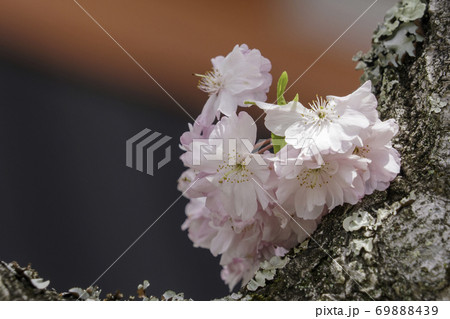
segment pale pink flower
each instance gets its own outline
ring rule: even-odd
[[[256,257],[260,256],[263,250],[272,249],[270,255],[273,256],[275,252],[272,241],[273,238],[269,238],[264,234],[270,229],[280,230],[280,221],[277,217],[268,215],[265,211],[260,210],[255,214],[253,218],[245,220],[236,218],[232,218],[227,214],[222,211],[212,212],[210,226],[217,229],[217,235],[211,241],[211,245],[210,249],[212,254],[216,256],[222,253],[221,264],[223,265],[227,264],[235,258],[249,256]]]
[[[221,56],[212,59],[213,70],[200,77],[199,88],[210,96],[204,107],[202,112],[197,121],[202,125],[206,126],[210,124],[214,121],[214,117],[222,113],[229,116],[236,112],[238,106],[247,106],[244,101],[265,101],[267,97],[266,95],[272,82],[272,78],[269,72],[271,68],[271,62],[262,56],[258,49],[249,50],[248,45],[235,46],[232,52],[225,57]]]
[[[221,277],[224,282],[229,286],[230,292],[237,283],[242,280],[244,284],[241,285],[243,286],[251,280],[258,268],[260,263],[259,261],[247,258],[234,258],[232,262],[224,266],[221,272]]]
[[[297,217],[295,210],[295,206],[286,202],[283,206],[278,204],[272,208],[272,213],[280,220],[281,224],[277,234],[262,238],[273,243],[280,247],[282,247],[288,250],[296,246],[297,244],[302,242],[311,236],[316,229],[322,217],[328,210],[325,208],[321,215],[315,219],[305,219]],[[274,226],[272,229],[265,230],[265,234],[269,231],[275,232]]]
[[[231,215],[238,218],[247,219],[253,217],[260,203],[264,209],[269,201],[266,194],[256,183],[264,185],[270,174],[268,166],[261,155],[252,153],[256,139],[256,127],[253,123],[253,119],[246,112],[241,112],[238,116],[233,114],[229,117],[223,117],[215,126],[208,139],[198,141],[196,150],[189,150],[180,157],[185,165],[198,171],[205,176],[198,180],[200,184],[205,186],[204,190],[211,192],[217,191],[222,203],[226,207],[226,211]],[[217,159],[206,158],[215,154]]]
[[[269,231],[269,229],[274,229],[276,233],[280,228],[280,221],[275,217],[271,217],[261,210],[253,219],[245,222],[233,221],[228,221],[225,227],[226,231],[221,238],[227,245],[227,249],[222,252],[220,264],[225,267],[222,273],[222,277],[232,290],[234,285],[238,282],[242,280],[242,286],[248,283],[256,271],[261,261],[268,259],[282,251],[275,246],[271,241],[264,241],[264,233]]]
[[[177,189],[182,193],[186,192],[189,188],[192,183],[197,179],[197,172],[193,169],[186,169],[182,174],[178,180],[178,184]]]
[[[267,128],[277,135],[286,137],[287,145],[275,155],[267,152],[260,154],[255,152],[256,130],[253,119],[244,111],[236,115],[237,106],[245,106],[244,101],[264,101],[271,82],[270,62],[256,50],[249,50],[246,45],[236,46],[230,54],[212,59],[213,70],[202,76],[198,87],[210,96],[201,114],[180,139],[180,148],[186,152],[180,158],[188,168],[178,180],[178,188],[190,201],[186,208],[186,220],[182,226],[195,246],[209,249],[214,256],[221,255],[220,262],[223,268],[221,276],[231,290],[239,281],[245,286],[254,275],[261,262],[276,256],[281,256],[312,235],[324,215],[335,207],[346,203],[355,204],[366,194],[385,189],[400,171],[400,160],[398,152],[392,147],[391,140],[398,130],[397,124],[392,120],[381,122],[378,118],[376,97],[371,93],[371,82],[367,82],[350,95],[343,97],[329,96],[325,99],[318,98],[307,108],[295,100],[282,106],[259,102],[255,103],[267,113],[265,123]],[[225,115],[214,125],[215,115],[218,119],[221,113]]]
[[[265,110],[267,114],[265,120],[265,125],[269,130],[277,135],[287,137],[286,142],[297,148],[301,148],[309,144],[311,139],[320,152],[345,152],[352,147],[352,142],[357,139],[360,133],[369,127],[369,125],[374,124],[378,116],[376,111],[377,101],[375,97],[371,92],[371,82],[368,81],[350,95],[343,97],[328,96],[327,99],[318,98],[310,104],[310,108],[306,108],[299,102],[294,101],[282,106],[260,102],[256,102],[256,105]]]
[[[392,146],[391,139],[398,133],[398,124],[392,119],[388,120],[383,122],[379,121],[370,128],[362,138],[362,146],[356,146],[353,153],[369,160],[368,169],[370,177],[365,183],[365,194],[372,194],[375,189],[381,191],[386,189],[391,181],[395,178],[400,171],[400,155]]]
[[[317,226],[318,220],[305,220],[295,216],[295,211],[289,213],[283,208],[271,202],[265,210],[260,209],[252,218],[245,220],[238,218],[232,218],[217,201],[217,193],[212,193],[206,198],[192,198],[186,209],[187,218],[181,229],[189,231],[188,236],[193,242],[195,247],[201,247],[209,249],[214,256],[221,255],[220,264],[224,267],[221,276],[231,289],[241,280],[244,286],[252,277],[261,262],[275,256],[282,256],[290,249],[310,236]],[[208,200],[216,210],[210,210],[206,204]]]
[[[211,252],[215,255],[222,254],[220,263],[223,265],[229,263],[234,257],[257,256],[262,236],[262,228],[263,226],[260,213],[256,216],[256,218],[241,222],[237,220],[227,220],[219,229],[219,234],[213,240],[211,244]]]
[[[269,207],[265,210],[259,210],[252,220],[246,221],[227,221],[225,227],[226,231],[222,234],[221,242],[226,242],[226,249],[222,249],[222,256],[220,262],[226,270],[222,275],[227,274],[233,278],[232,283],[229,283],[231,290],[233,284],[242,279],[242,285],[245,286],[254,274],[260,262],[267,260],[274,256],[282,256],[290,249],[310,236],[317,226],[317,221],[313,220],[304,220],[280,210],[276,205],[274,209]],[[242,265],[246,265],[251,268],[242,269]],[[234,266],[229,267],[230,264]]]
[[[192,143],[194,139],[197,139],[208,138],[210,134],[214,127],[214,125],[203,126],[197,121],[196,121],[192,124],[188,123],[189,131],[184,132],[180,138],[180,148],[185,151],[187,150],[191,150]]]
[[[222,278],[228,283],[231,290],[238,281],[242,280],[245,285],[251,278],[260,262],[284,251],[281,249],[277,249],[270,241],[265,243],[264,239],[270,240],[270,238],[266,238],[270,228],[274,228],[276,234],[280,228],[279,218],[271,216],[262,211],[256,214],[254,218],[244,221],[240,219],[234,220],[223,211],[211,211],[205,206],[206,198],[193,198],[186,208],[187,218],[181,229],[188,230],[188,236],[193,242],[195,247],[201,247],[209,249],[214,256],[222,254],[220,262],[224,267],[222,274]]]
[[[177,189],[182,192],[185,197],[190,198],[197,198],[204,197],[208,196],[211,192],[211,183],[207,179],[203,178],[208,175],[203,172],[192,169],[188,169],[184,171],[178,180],[178,184]]]
[[[364,176],[357,173],[366,171],[368,160],[347,152],[344,154],[325,154],[321,156],[322,163],[319,163],[317,159],[313,157],[305,157],[301,159],[300,163],[291,163],[288,165],[282,165],[282,163],[275,163],[275,168],[280,177],[279,186],[276,192],[277,197],[281,204],[294,206],[297,216],[304,219],[317,219],[322,213],[325,206],[330,210],[339,205],[346,203],[355,204],[364,196]],[[296,154],[300,155],[302,151],[298,150]]]
[[[194,198],[186,205],[186,212],[187,218],[182,226],[182,230],[188,230],[188,236],[194,244],[195,247],[210,248],[212,239],[217,235],[217,229],[210,226],[211,220],[211,213],[208,208],[205,207],[205,202],[206,198]]]

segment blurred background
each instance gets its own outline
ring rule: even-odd
[[[60,292],[76,286],[87,288],[179,195],[175,183],[184,169],[179,158],[178,139],[191,120],[72,0],[0,0],[0,261],[17,261],[22,265],[30,263]],[[79,0],[80,4],[195,118],[200,112],[208,96],[196,88],[197,80],[192,73],[203,73],[211,68],[210,58],[228,54],[236,44],[246,43],[251,48],[257,48],[273,63],[272,73],[275,83],[283,70],[287,70],[292,83],[372,4],[373,0],[186,1],[102,0]],[[224,296],[229,291],[221,281],[219,261],[206,250],[195,248],[180,227],[185,218],[184,208],[187,202],[183,197],[97,282],[104,292],[113,292],[118,289],[126,295],[135,294],[137,285],[145,279],[150,281],[149,293],[160,296],[167,289],[184,292],[187,297],[200,300]],[[360,75],[351,59],[358,50],[369,50],[371,34],[395,0],[378,0],[288,92],[287,99],[298,93],[305,104],[317,95],[345,95],[358,88]],[[125,141],[146,127],[172,137],[172,161],[151,176],[125,166]],[[262,138],[266,133],[261,119],[258,124]],[[256,108],[249,111],[255,118],[262,113]],[[269,100],[275,100],[275,90],[271,89]]]

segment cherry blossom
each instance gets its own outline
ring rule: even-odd
[[[262,155],[252,153],[256,139],[256,126],[252,125],[253,120],[246,112],[242,112],[238,115],[233,114],[229,117],[223,117],[215,126],[207,139],[198,140],[195,149],[189,150],[180,157],[185,165],[193,169],[203,172],[204,176],[199,181],[201,185],[205,185],[206,189],[220,197],[223,204],[229,213],[244,219],[250,219],[256,212],[259,204],[266,208],[268,202],[267,195],[257,186],[256,182],[263,184],[267,181],[270,173],[269,168]],[[215,159],[209,159],[214,154],[219,156]]]
[[[259,266],[259,262],[255,262],[251,259],[247,258],[234,258],[230,263],[224,266],[221,272],[221,277],[224,282],[228,285],[231,291],[238,282],[242,280],[243,283],[248,283],[254,275],[257,270]]]
[[[269,73],[272,64],[257,50],[249,50],[246,45],[237,45],[230,54],[212,59],[213,70],[201,76],[199,88],[209,94],[209,98],[198,118],[180,138],[180,147],[184,152],[180,157],[187,168],[178,180],[178,189],[190,200],[186,207],[186,220],[182,226],[195,247],[207,248],[215,257],[220,255],[221,277],[231,290],[240,282],[244,286],[251,280],[261,263],[275,256],[283,256],[292,248],[312,236],[323,216],[336,207],[345,203],[355,204],[367,195],[377,190],[385,190],[400,171],[400,155],[393,147],[391,141],[398,131],[398,125],[391,119],[383,122],[378,118],[376,97],[371,93],[371,82],[366,82],[354,92],[344,97],[328,96],[324,99],[319,97],[307,107],[298,102],[298,98],[284,105],[276,105],[264,102],[272,79]],[[251,116],[244,112],[237,113],[237,106],[249,106],[246,101],[253,102],[266,112],[265,125],[282,143],[270,153],[270,139],[256,144],[257,128]],[[277,101],[281,104],[285,103],[284,95],[287,82],[287,74],[283,73],[277,87]]]
[[[217,235],[217,229],[215,229],[210,226],[211,216],[210,217],[211,212],[205,206],[205,202],[206,198],[194,198],[186,205],[186,212],[187,218],[185,222],[183,223],[182,228],[184,230],[189,229],[188,235],[195,247],[210,248],[211,244],[211,240]]]
[[[374,190],[384,191],[389,186],[390,181],[395,178],[400,171],[400,155],[392,146],[391,139],[398,133],[398,126],[393,119],[391,119],[383,122],[379,121],[370,128],[363,136],[361,146],[355,146],[353,153],[362,157],[370,160],[368,167],[370,177],[365,183],[365,194],[372,194]]]
[[[213,70],[201,75],[198,87],[210,96],[206,103],[201,114],[197,119],[200,124],[206,126],[212,124],[215,118],[220,112],[228,116],[230,116],[235,113],[238,106],[247,106],[244,101],[266,101],[266,96],[272,81],[272,77],[269,72],[271,69],[271,65],[270,61],[262,56],[259,50],[255,49],[250,50],[246,44],[242,44],[241,46],[237,45],[234,48],[226,57],[220,56],[212,59]]]
[[[256,101],[256,105],[265,110],[267,114],[265,121],[266,127],[275,134],[280,136],[284,136],[288,139],[287,142],[298,148],[302,148],[309,139],[313,139],[318,149],[325,152],[344,152],[348,150],[352,147],[352,141],[358,138],[360,133],[374,123],[378,116],[376,111],[377,103],[375,96],[371,92],[371,82],[367,81],[361,87],[351,94],[345,97],[341,97],[329,96],[325,99],[319,97],[314,101],[309,104],[310,108],[307,108],[297,101],[292,101],[285,105],[280,106]]]
[[[220,264],[225,268],[222,272],[222,277],[228,283],[231,291],[236,283],[242,280],[242,285],[245,285],[251,278],[261,262],[269,259],[273,256],[283,256],[286,252],[297,244],[310,236],[317,226],[317,221],[307,221],[294,216],[285,211],[277,211],[276,207],[258,211],[253,218],[248,220],[234,219],[228,217],[218,212],[211,212],[210,217],[209,227],[216,230],[215,237],[211,239],[209,247],[213,255],[221,254]],[[193,231],[204,235],[201,238],[206,238],[212,232],[202,229],[202,231]],[[201,222],[198,218],[196,223],[190,223],[190,225],[197,225]],[[191,237],[195,240],[199,239]]]
[[[275,168],[280,177],[279,184],[276,195],[281,204],[289,205],[294,205],[297,216],[306,219],[316,219],[321,215],[325,206],[330,210],[344,203],[356,204],[364,195],[364,176],[357,171],[367,171],[368,160],[348,152],[343,154],[326,154],[322,155],[323,162],[319,163],[314,157],[304,157],[301,161],[301,165],[292,164],[285,166],[275,164]],[[297,150],[296,154],[301,155],[301,151]]]
[[[197,139],[208,138],[210,134],[214,127],[214,125],[209,125],[205,126],[201,125],[198,121],[196,121],[192,124],[188,123],[189,131],[184,132],[180,138],[180,148],[185,151],[189,149],[190,151],[191,149],[192,143],[194,139]]]

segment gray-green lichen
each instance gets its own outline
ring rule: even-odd
[[[46,288],[50,284],[49,280],[44,281],[44,279],[40,278],[35,270],[30,267],[32,266],[29,266],[25,268],[20,267],[17,263],[11,263],[9,264],[3,263],[4,266],[13,273],[17,275],[20,273],[24,278],[28,279],[31,284],[33,287],[39,289],[37,290],[42,290]]]
[[[107,301],[128,300],[136,300],[136,297],[132,296],[129,296],[128,299],[124,299],[124,296],[118,290],[115,294],[108,293],[105,299],[101,299],[101,290],[97,287],[90,287],[85,290],[81,288],[71,288],[68,292],[61,294],[64,299],[86,301],[98,301],[103,300]],[[183,293],[177,293],[171,290],[167,290],[160,298],[148,294],[148,288],[150,287],[150,283],[146,280],[144,280],[143,283],[138,285],[137,290],[137,298],[143,301],[189,301],[193,299],[185,299]]]
[[[139,284],[137,288],[138,298],[142,299],[144,301],[192,301],[192,299],[185,299],[184,294],[185,293],[177,293],[171,290],[168,290],[159,298],[155,296],[147,294],[147,291],[150,286],[150,283],[146,280],[141,284]]]
[[[361,210],[354,213],[350,216],[344,219],[343,224],[343,228],[348,232],[356,231],[364,227],[367,231],[376,230],[389,215],[395,214],[402,208],[409,205],[417,199],[413,190],[408,196],[383,208],[376,209],[376,219],[373,217],[366,211]]]
[[[53,290],[48,289],[49,281],[46,281],[40,277],[36,271],[29,265],[26,267],[19,266],[16,262],[8,263],[1,261],[0,264],[0,301],[9,300],[63,300],[62,296]]]
[[[123,294],[118,291],[114,293],[108,293],[102,300],[101,291],[97,286],[85,289],[77,287],[71,288],[68,292],[58,293],[52,289],[48,289],[49,281],[43,280],[31,266],[23,267],[19,266],[16,262],[8,263],[0,261],[0,301],[9,300],[7,301],[18,300],[50,300],[77,301],[98,301],[103,300],[107,301],[128,300],[136,300],[136,297],[132,296],[124,298]],[[176,293],[170,290],[164,292],[160,298],[146,294],[150,285],[146,280],[141,284],[137,286],[137,298],[146,301],[189,301],[193,299],[186,299],[183,293]],[[240,301],[246,298],[242,296],[239,296]]]
[[[95,286],[96,287],[89,287],[86,289],[76,287],[69,289],[69,291],[62,294],[63,297],[67,299],[74,298],[77,300],[86,301],[100,301],[101,289],[100,291],[99,287]]]
[[[266,283],[266,280],[272,280],[275,275],[277,269],[283,268],[288,262],[290,258],[286,257],[282,258],[277,256],[273,256],[270,260],[262,262],[259,269],[256,273],[254,277],[246,286],[249,291],[254,291],[260,287],[264,287]]]
[[[353,253],[357,255],[360,253],[361,249],[363,249],[367,252],[371,252],[373,248],[373,238],[365,238],[363,239],[353,239],[350,243],[350,248]]]
[[[215,299],[215,301],[248,301],[252,299],[253,298],[249,295],[244,295],[240,292],[236,293],[232,293],[231,295],[218,299]]]
[[[425,14],[426,4],[419,0],[405,0],[400,2],[388,11],[386,15],[383,23],[378,26],[372,38],[372,49],[364,55],[361,51],[354,56],[353,60],[358,62],[355,68],[364,70],[361,81],[371,80],[373,85],[377,85],[380,81],[383,69],[390,65],[397,67],[402,61],[406,55],[413,57],[415,56],[415,47],[417,42],[421,42],[425,39],[420,35],[419,27],[416,23]]]
[[[354,231],[358,230],[362,227],[365,227],[370,226],[374,224],[374,219],[368,212],[364,211],[359,211],[354,213],[350,216],[344,219],[343,224],[343,228],[347,231]]]
[[[436,93],[432,93],[428,98],[430,105],[430,111],[436,113],[440,113],[443,108],[448,104],[449,97],[448,95],[444,98],[438,97],[440,96]]]

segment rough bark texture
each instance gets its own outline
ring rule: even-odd
[[[45,290],[45,286],[39,278],[37,272],[30,267],[24,268],[15,263],[7,264],[3,262],[0,262],[0,300],[38,300],[42,301],[49,300],[63,300],[62,296],[61,296],[53,290]]]
[[[381,119],[395,118],[400,126],[400,131],[394,140],[394,145],[402,154],[402,170],[388,190],[368,196],[358,205],[339,207],[326,216],[308,244],[289,253],[290,260],[284,268],[278,270],[274,278],[255,291],[241,290],[241,294],[230,299],[279,300],[431,300],[450,299],[449,272],[450,248],[449,237],[448,196],[450,192],[448,180],[449,142],[448,77],[450,46],[448,0],[429,0],[424,15],[415,22],[420,24],[424,40],[415,44],[415,57],[405,56],[401,65],[384,64],[377,72],[375,93],[378,98]],[[22,268],[0,263],[0,300],[60,300],[74,297],[62,296],[53,291],[38,289],[31,279],[34,275]],[[373,220],[358,230],[346,231],[343,226],[343,220],[356,213],[374,216]]]

